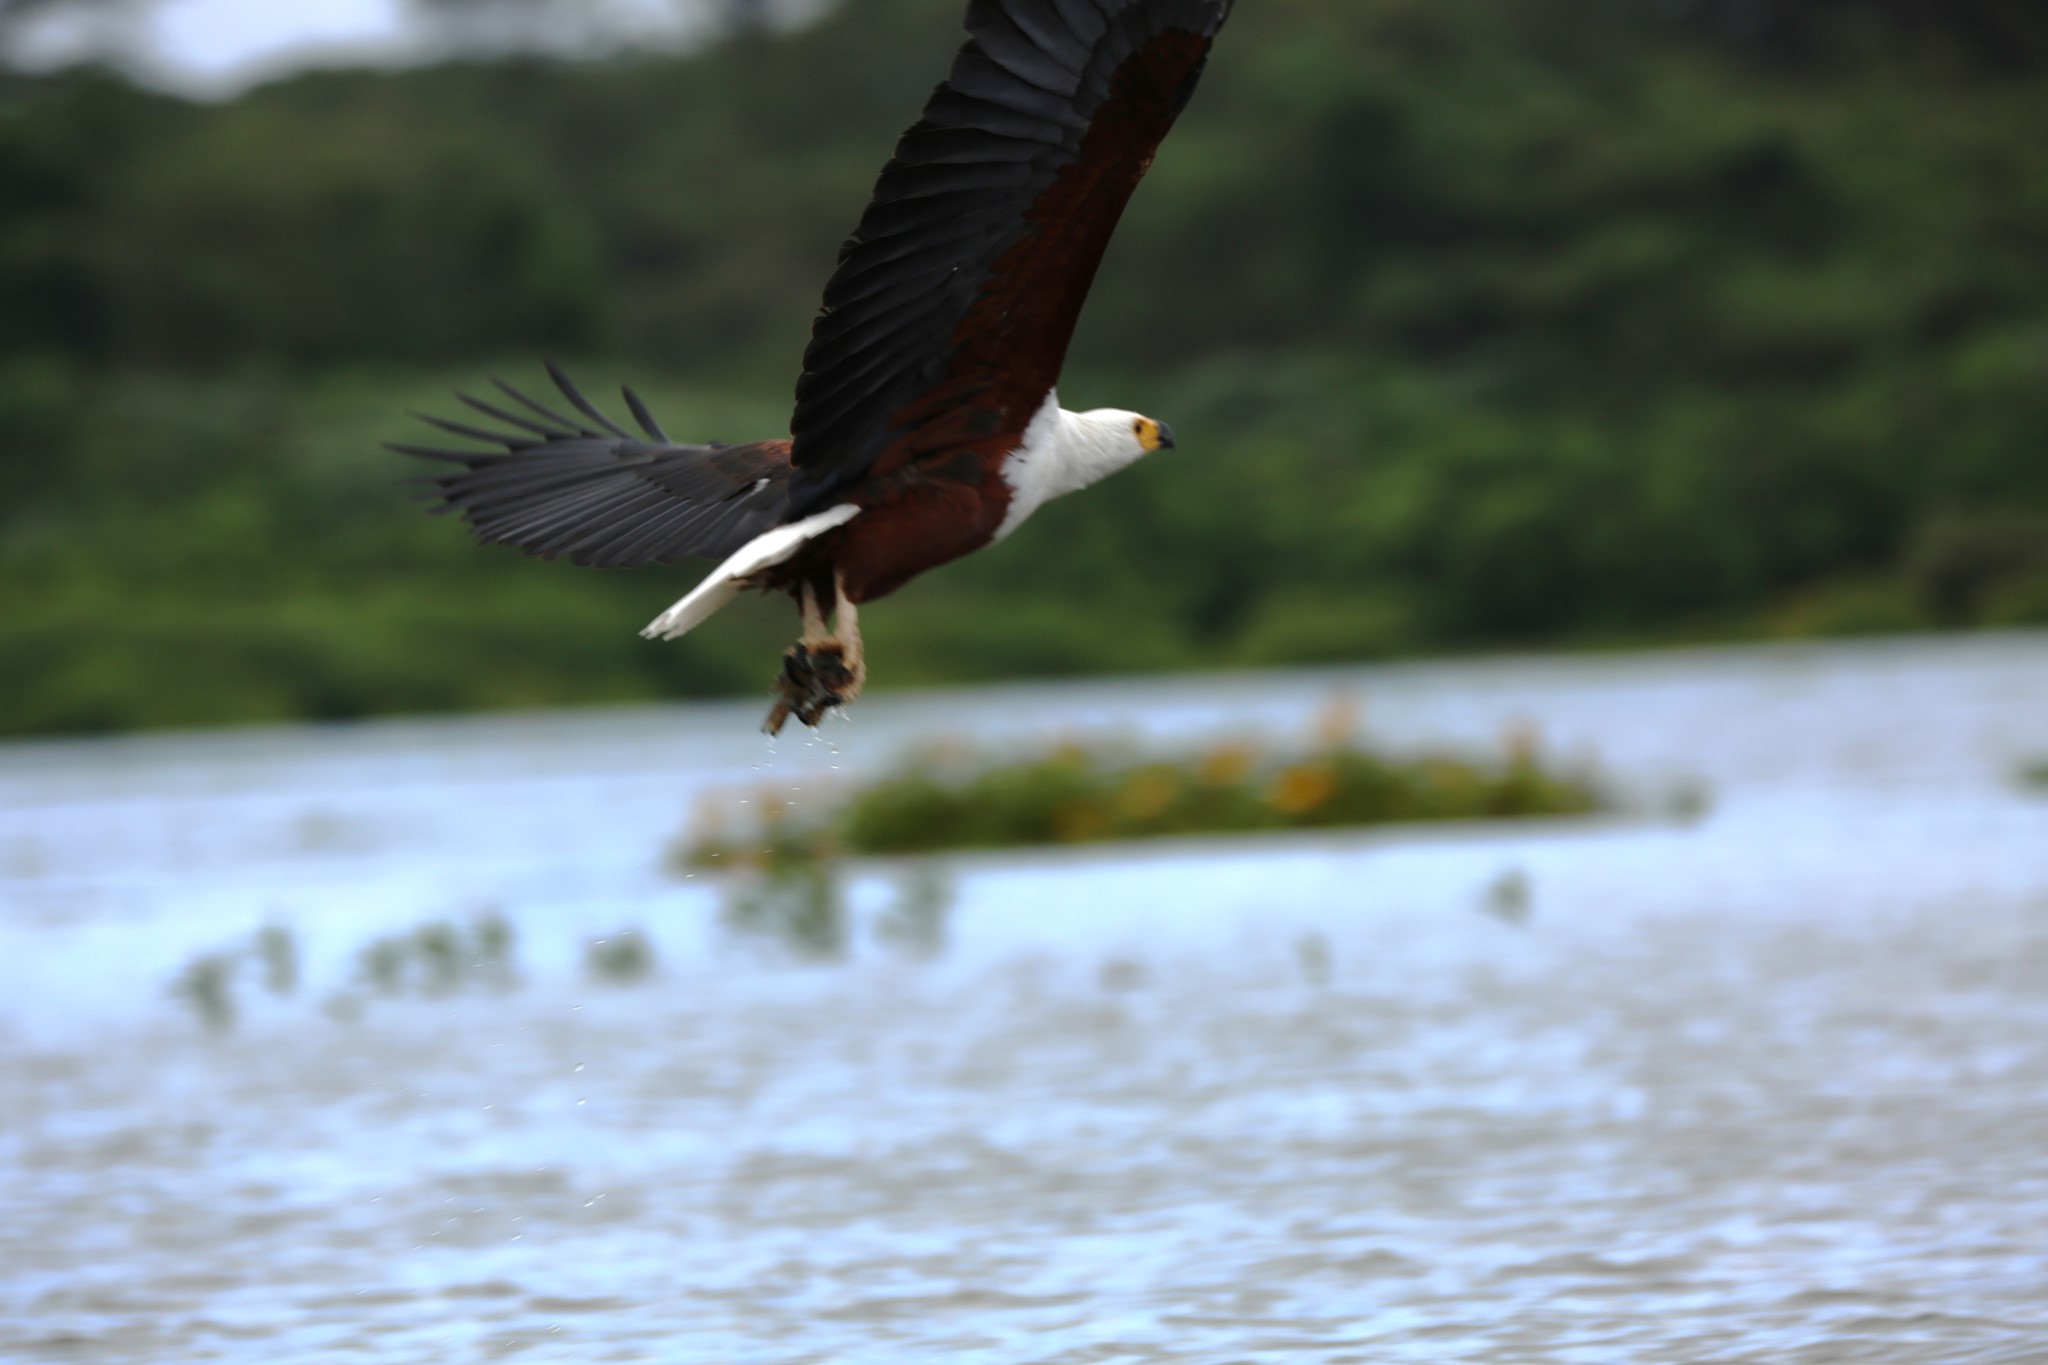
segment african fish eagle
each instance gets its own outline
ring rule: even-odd
[[[970,0],[966,42],[917,122],[903,135],[826,287],[797,387],[790,438],[735,445],[673,443],[630,389],[623,396],[642,434],[620,427],[550,364],[549,373],[573,412],[566,414],[495,380],[513,408],[458,394],[497,429],[426,417],[435,427],[493,449],[393,448],[460,468],[428,477],[441,511],[458,510],[483,540],[591,566],[627,567],[701,557],[720,561],[709,577],[645,628],[648,638],[676,639],[748,589],[790,593],[802,614],[802,636],[786,655],[765,729],[775,734],[792,713],[809,726],[860,694],[866,674],[856,610],[927,570],[1004,538],[1048,499],[1086,487],[1174,441],[1167,425],[1126,410],[1065,411],[1054,391],[1072,331],[1112,231],[1162,139],[1189,98],[1233,0]]]

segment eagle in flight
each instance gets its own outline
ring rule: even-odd
[[[424,417],[432,426],[485,447],[465,451],[400,444],[393,449],[456,467],[428,477],[439,511],[458,511],[482,540],[585,565],[620,568],[703,557],[719,565],[643,631],[650,638],[676,639],[748,589],[790,593],[802,614],[802,637],[786,654],[765,729],[776,734],[791,714],[810,726],[860,694],[866,675],[856,611],[927,570],[1004,538],[1048,499],[1086,487],[1174,441],[1166,424],[1126,410],[1066,411],[1054,391],[1073,329],[1113,229],[1161,141],[1189,98],[1233,0],[970,0],[966,42],[918,121],[903,135],[830,279],[803,359],[789,439],[730,445],[673,442],[630,389],[622,394],[639,434],[606,415],[550,364],[567,413],[497,381],[502,401],[457,396],[495,427]]]

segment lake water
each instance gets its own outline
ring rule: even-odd
[[[1365,1362],[2048,1362],[2048,800],[2017,775],[2048,752],[2048,635],[1480,663],[872,698],[825,743],[763,744],[753,704],[0,747],[0,1361]],[[917,962],[861,940],[846,963],[794,966],[718,932],[719,887],[663,872],[660,854],[709,789],[800,788],[799,803],[940,733],[1004,744],[1116,731],[1140,741],[1296,737],[1338,696],[1390,747],[1494,747],[1505,730],[1538,733],[1553,757],[1599,765],[1636,813],[1598,822],[982,857],[950,864],[958,900],[942,955]],[[518,982],[398,1000],[364,990],[358,954],[377,937],[490,913],[516,931]],[[243,971],[236,1028],[210,1031],[167,988],[194,956],[243,945],[265,923],[292,931],[302,982],[283,998]],[[654,948],[659,972],[631,988],[586,979],[586,945],[631,928]],[[891,868],[867,869],[851,890],[863,926],[892,898]]]

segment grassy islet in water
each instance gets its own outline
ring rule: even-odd
[[[847,792],[820,815],[798,818],[787,800],[773,791],[715,800],[701,811],[694,832],[672,850],[671,863],[686,868],[767,867],[802,847],[812,857],[836,854],[902,856],[960,850],[1069,845],[1173,837],[1345,828],[1412,822],[1583,815],[1604,809],[1607,801],[1590,779],[1548,767],[1532,734],[1511,733],[1499,757],[1485,759],[1439,754],[1395,758],[1359,743],[1347,708],[1324,715],[1311,742],[1298,748],[1270,752],[1248,742],[1221,743],[1181,756],[1146,755],[1120,744],[1069,742],[1029,757],[991,757],[959,745],[925,747],[889,773]],[[750,828],[733,837],[735,801],[750,812]]]

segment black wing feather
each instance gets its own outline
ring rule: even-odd
[[[552,364],[548,370],[565,399],[595,427],[571,420],[499,380],[496,386],[541,420],[530,420],[466,395],[457,395],[467,406],[505,425],[500,431],[417,413],[428,425],[488,447],[470,450],[392,443],[394,451],[460,468],[422,477],[438,504],[433,511],[459,513],[485,542],[510,544],[531,554],[602,567],[626,567],[699,557],[721,559],[786,518],[791,471],[786,441],[734,446],[671,443],[637,394],[625,390],[626,403],[650,439],[637,438],[599,409]]]
[[[495,387],[545,420],[561,428],[564,435],[578,434],[588,437],[598,437],[601,433],[583,426],[540,403],[502,379],[494,376],[490,380]]]
[[[597,409],[553,361],[545,362],[545,368],[559,390],[575,408],[608,432],[622,439],[633,440],[633,435]]]
[[[475,411],[496,421],[527,431],[545,438],[553,438],[559,435],[557,431],[526,418],[508,412],[490,403],[465,393],[459,393],[455,396],[463,403]]]
[[[670,443],[670,439],[652,415],[640,396],[631,387],[622,387],[622,395],[634,417],[650,440],[662,443]]]

